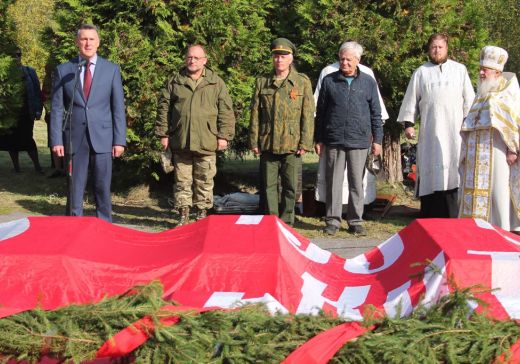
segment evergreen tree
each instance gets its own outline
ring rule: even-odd
[[[42,41],[43,30],[51,25],[54,5],[54,0],[18,0],[7,7],[7,16],[12,20],[14,29],[13,34],[14,43],[22,50],[22,64],[30,66],[36,70],[42,80],[46,62],[49,57],[49,49],[45,47]]]
[[[150,162],[158,159],[158,140],[153,134],[158,93],[167,79],[183,65],[183,56],[189,44],[200,43],[206,46],[208,52],[209,66],[219,73],[226,82],[234,102],[237,119],[237,139],[232,145],[233,150],[240,154],[248,149],[245,143],[248,124],[248,109],[255,75],[262,69],[259,60],[268,54],[269,31],[264,25],[264,18],[270,2],[240,0],[207,2],[187,0],[173,2],[165,1],[148,1],[126,0],[115,3],[109,0],[87,1],[57,0],[55,14],[56,24],[47,42],[55,60],[62,62],[75,55],[74,30],[83,22],[94,23],[101,28],[101,39],[100,54],[121,66],[127,109],[129,149],[124,158],[125,170],[133,173],[125,173],[125,181],[132,183],[132,177],[140,179],[154,171]]]
[[[476,1],[446,0],[433,0],[427,1],[411,0],[401,1],[393,0],[378,2],[302,0],[290,3],[280,11],[274,12],[269,25],[272,29],[279,30],[278,35],[292,37],[299,46],[299,59],[302,60],[300,69],[315,79],[323,67],[337,60],[337,52],[341,43],[349,39],[358,41],[366,49],[361,63],[373,68],[390,116],[385,126],[384,153],[385,170],[391,182],[400,180],[401,176],[399,143],[402,127],[395,122],[409,80],[414,70],[428,59],[425,46],[429,35],[438,32],[448,33],[450,40],[450,54],[452,58],[467,65],[470,72],[476,80],[478,63],[478,53],[487,38],[484,21],[486,14],[481,4]]]
[[[11,129],[17,125],[21,109],[23,105],[23,83],[19,66],[16,60],[12,56],[0,54],[0,134],[9,134]]]
[[[517,24],[520,14],[520,0],[504,0],[490,1],[478,0],[485,9],[485,15],[484,19],[486,29],[488,29],[490,34],[488,45],[494,45],[499,46],[507,50],[509,55],[505,70],[519,74],[520,70],[520,44],[518,40],[520,39],[520,29]]]
[[[125,166],[125,180],[131,184],[150,174],[159,177],[154,166],[160,149],[153,133],[158,92],[168,77],[182,66],[185,49],[190,43],[202,43],[207,47],[210,66],[222,76],[230,90],[237,116],[237,135],[231,147],[239,155],[247,151],[247,133],[249,121],[249,104],[255,77],[271,69],[269,43],[273,38],[282,36],[290,39],[298,46],[297,67],[315,81],[322,67],[335,61],[338,47],[345,39],[355,39],[366,48],[362,62],[374,69],[390,116],[385,128],[385,162],[390,181],[400,180],[399,140],[402,129],[395,121],[408,81],[414,69],[427,60],[424,46],[428,37],[434,32],[447,32],[450,37],[450,55],[466,65],[475,80],[479,49],[488,41],[488,28],[493,27],[493,35],[505,43],[514,55],[513,37],[507,38],[506,24],[501,29],[491,14],[504,14],[507,3],[518,11],[517,1],[501,0],[497,6],[486,5],[482,0],[416,0],[372,2],[329,0],[299,0],[295,1],[271,0],[218,0],[211,2],[196,0],[149,0],[145,1],[131,0],[44,0],[41,9],[36,9],[35,0],[3,1],[0,15],[0,54],[10,44],[18,43],[26,45],[27,59],[35,64],[41,74],[45,63],[47,70],[75,56],[77,52],[74,42],[75,31],[81,23],[94,23],[101,28],[100,55],[120,64],[124,82],[129,128],[129,149],[122,161]],[[13,24],[17,24],[21,32],[15,33]]]
[[[14,56],[16,46],[13,41],[14,29],[14,24],[7,14],[7,10],[14,1],[4,1],[0,3],[0,134],[7,134],[11,128],[17,124],[19,112],[22,105],[23,86],[19,69]]]

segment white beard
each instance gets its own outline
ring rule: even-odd
[[[487,78],[483,80],[479,78],[477,88],[477,95],[481,97],[483,96],[487,96],[490,92],[498,90],[500,78],[498,77],[496,78]]]

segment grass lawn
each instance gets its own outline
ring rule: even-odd
[[[34,131],[35,139],[39,148],[40,161],[47,174],[41,175],[35,172],[27,153],[21,151],[20,158],[22,173],[17,174],[13,172],[11,161],[7,152],[0,152],[0,215],[19,213],[26,215],[64,215],[66,196],[66,178],[48,178],[51,172],[49,150],[46,146],[46,124],[42,121],[36,121]],[[114,222],[133,226],[139,229],[151,231],[160,231],[174,227],[177,221],[170,208],[171,189],[159,188],[141,185],[122,192],[114,191],[113,198]],[[243,160],[231,158],[225,161],[223,166],[219,169],[215,182],[215,192],[221,194],[242,191],[255,193],[258,179],[258,159],[250,156]],[[413,219],[406,216],[390,216],[377,220],[367,220],[366,226],[371,239],[383,240],[400,230]],[[299,233],[310,238],[317,237],[325,237],[322,232],[324,225],[320,218],[315,218],[298,216],[294,227]],[[378,181],[378,193],[393,194],[397,195],[396,205],[418,206],[417,200],[412,199],[410,190],[405,190],[401,184],[393,185]],[[304,158],[303,187],[310,188],[314,182],[318,159],[316,154],[308,153]],[[85,215],[95,215],[94,205],[90,193],[85,204]],[[343,228],[334,238],[353,238]]]

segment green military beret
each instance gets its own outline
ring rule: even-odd
[[[274,40],[273,40],[271,44],[271,53],[274,54],[293,54],[296,52],[296,48],[294,44],[289,40],[285,38],[278,38]]]

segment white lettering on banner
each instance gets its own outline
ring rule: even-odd
[[[374,269],[369,269],[370,264],[363,253],[354,258],[345,260],[344,269],[349,272],[359,274],[370,274],[382,271],[394,264],[402,254],[404,250],[404,244],[399,234],[395,234],[377,247],[383,256],[384,262],[382,266]]]
[[[310,243],[305,251],[301,249],[301,243],[297,237],[277,220],[277,225],[280,230],[284,236],[291,245],[297,249],[295,250],[308,259],[316,263],[323,264],[327,263],[330,259],[331,253],[325,250],[320,248],[313,243]]]
[[[296,314],[317,314],[327,304],[335,308],[338,315],[343,318],[353,320],[362,320],[363,317],[359,307],[365,304],[372,285],[354,286],[345,286],[337,301],[327,298],[323,294],[328,284],[314,277],[309,272],[304,272],[301,276],[303,283],[301,290],[302,296],[296,310]],[[277,299],[268,293],[259,298],[243,299],[245,292],[214,292],[204,305],[204,307],[212,307],[233,308],[248,303],[265,303],[271,313],[278,312],[287,313],[288,311]],[[445,267],[444,255],[442,251],[425,270],[424,284],[426,289],[424,302],[428,303],[435,300],[447,290],[444,277]],[[401,317],[411,314],[413,309],[412,300],[408,292],[412,281],[408,280],[387,293],[386,302],[382,305],[389,316],[395,316],[399,310]]]
[[[481,228],[489,230],[493,230],[502,237],[512,243],[520,246],[520,241],[514,239],[502,233],[493,226],[493,225],[486,221],[481,219],[474,219],[475,222],[478,227]]]
[[[244,295],[244,292],[214,292],[206,302],[203,307],[215,307],[232,308],[235,303],[240,301]]]
[[[262,297],[258,298],[244,299],[241,302],[248,304],[262,303],[265,304],[269,311],[269,312],[273,313],[277,313],[286,314],[290,312],[278,301],[273,296],[268,293],[267,293]]]
[[[425,269],[425,274],[423,278],[423,283],[425,287],[424,299],[420,302],[425,306],[430,306],[438,301],[439,298],[445,295],[449,292],[445,274],[445,270],[446,272],[444,253],[441,251],[429,265]],[[395,317],[399,310],[400,314],[400,317],[408,316],[413,311],[413,305],[408,290],[411,286],[411,281],[408,281],[399,287],[389,292],[387,296],[387,300],[384,306],[386,313],[391,317]]]
[[[349,287],[345,287],[338,301],[333,301],[322,296],[327,284],[320,281],[305,271],[302,275],[303,285],[301,290],[302,294],[302,298],[296,312],[297,313],[317,314],[323,307],[326,302],[336,308],[338,315],[344,318],[355,320],[362,320],[362,316],[360,310],[354,308],[364,304],[371,286],[367,286]]]
[[[326,301],[322,294],[327,286],[327,284],[317,279],[305,271],[302,275],[303,283],[301,290],[302,298],[297,309],[296,313],[311,313],[316,314],[322,309],[324,304]]]
[[[425,270],[425,275],[423,279],[423,283],[425,287],[425,292],[424,297],[421,303],[425,306],[428,307],[437,302],[439,298],[449,293],[446,277],[446,267],[444,253],[442,250]]]
[[[505,235],[502,235],[504,238],[513,244],[520,246],[520,241],[517,241],[510,237]]]
[[[391,317],[395,317],[400,311],[400,317],[408,316],[413,310],[411,299],[408,290],[411,286],[411,281],[404,282],[404,284],[397,288],[388,292],[387,299],[383,306],[387,315]]]
[[[235,224],[240,225],[259,225],[262,220],[264,216],[265,215],[241,215],[237,220]]]
[[[486,221],[482,219],[478,218],[474,219],[475,223],[477,226],[477,227],[490,230],[495,230],[493,226],[493,225]]]
[[[369,292],[371,287],[370,285],[364,285],[366,286],[345,287],[337,302],[327,300],[327,303],[337,307],[338,315],[344,318],[354,320],[361,320],[363,318],[359,309],[355,308],[360,306],[365,303]]]
[[[214,292],[206,302],[203,307],[210,307],[233,308],[239,307],[245,304],[264,303],[270,313],[278,313],[287,314],[288,310],[269,293],[264,294],[262,297],[256,298],[242,299],[245,293],[241,292]]]
[[[26,218],[22,218],[24,219],[20,219],[3,223],[0,224],[0,241],[8,239],[14,237],[23,233],[28,230],[30,226],[30,221]]]
[[[512,319],[520,319],[520,252],[500,252],[484,251],[468,250],[467,253],[471,255],[490,255],[492,262],[491,276],[492,285],[491,289],[499,289],[492,293],[502,305],[505,310]]]

